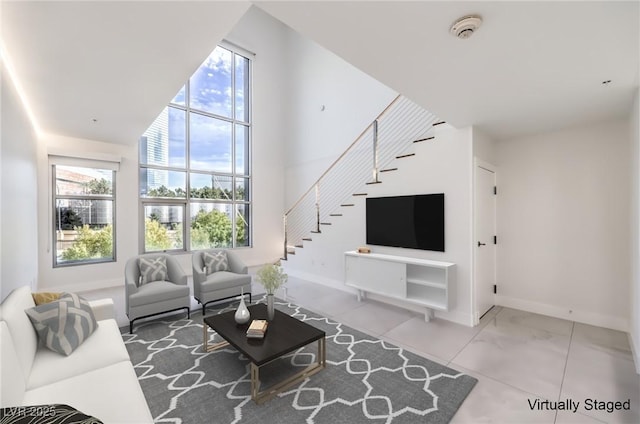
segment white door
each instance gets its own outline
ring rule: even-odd
[[[496,175],[492,166],[477,162],[475,169],[475,241],[474,245],[475,255],[475,316],[477,320],[489,310],[494,304],[494,286],[496,282],[496,246],[494,242],[496,234],[496,196],[494,190],[496,183]]]

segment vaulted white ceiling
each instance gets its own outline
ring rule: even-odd
[[[513,1],[335,2],[256,2],[264,10],[390,87],[402,93],[456,126],[476,125],[497,138],[505,138],[616,117],[628,116],[639,75],[639,2]],[[449,33],[450,26],[456,19],[471,14],[479,14],[485,22],[470,39],[460,40]],[[604,80],[612,80],[611,84],[601,85]]]
[[[486,2],[482,1],[462,2],[332,2],[252,2],[257,6],[397,91],[408,96],[455,126],[475,125],[497,138],[506,138],[628,115],[639,74],[639,2]],[[87,139],[132,144],[212,49],[232,28],[252,3],[245,1],[217,2],[10,2],[2,1],[2,38],[43,131]],[[470,39],[460,40],[447,33],[453,20],[471,12],[483,16],[484,24]]]
[[[250,6],[249,2],[85,2],[81,1],[61,2],[2,2],[2,38],[40,126],[44,132],[81,138],[125,144],[135,144],[139,137],[218,43],[233,27]]]

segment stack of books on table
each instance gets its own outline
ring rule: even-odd
[[[267,329],[268,323],[266,320],[253,320],[250,325],[248,329],[246,334],[248,338],[260,339],[264,338]]]

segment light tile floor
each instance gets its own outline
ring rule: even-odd
[[[495,307],[483,317],[479,326],[471,328],[440,319],[425,322],[423,316],[388,304],[367,300],[358,303],[355,295],[295,278],[290,277],[286,292],[287,300],[371,335],[381,338],[415,353],[473,376],[480,380],[454,417],[452,423],[547,423],[551,424],[580,423],[640,423],[640,376],[636,374],[629,344],[625,333],[572,322],[507,308]],[[570,399],[580,403],[577,413],[532,408],[528,405],[537,399],[553,401]],[[608,401],[625,401],[630,398],[631,411],[608,411],[585,410],[585,399]]]
[[[475,377],[478,382],[453,419],[451,423],[503,423],[507,424],[532,423],[550,424],[595,423],[623,423],[640,424],[640,376],[636,373],[626,333],[496,306],[484,316],[478,326],[471,328],[440,319],[425,323],[423,315],[383,303],[367,300],[358,303],[355,295],[329,287],[290,277],[285,292],[275,293],[280,297],[320,314],[344,323],[360,331],[381,338],[407,350]],[[124,311],[124,289],[88,292],[86,298],[113,297],[119,326],[129,326]],[[578,413],[530,408],[529,404],[537,399],[553,401],[571,399],[580,403]],[[584,410],[585,399],[595,399],[605,401],[631,401],[631,411],[606,411]],[[252,291],[256,300],[264,290],[255,282]],[[193,300],[192,311],[200,310],[200,306]]]

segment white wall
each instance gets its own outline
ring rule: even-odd
[[[458,130],[447,126],[438,126],[435,132],[435,140],[414,145],[416,156],[395,160],[392,165],[399,170],[381,175],[382,184],[363,187],[363,192],[367,192],[369,197],[416,194],[445,193],[445,252],[438,252],[378,246],[369,246],[373,252],[451,262],[456,263],[456,282],[451,288],[452,307],[449,312],[436,312],[436,316],[469,326],[473,325],[471,309],[471,292],[472,270],[471,264],[472,180],[472,128]],[[331,226],[323,227],[321,235],[313,234],[313,241],[304,243],[304,249],[296,249],[296,255],[291,257],[284,266],[290,274],[309,279],[344,290],[344,252],[365,245],[366,235],[365,202],[364,197],[352,198],[356,206],[339,209],[343,216],[334,219]],[[424,309],[372,295],[369,297],[404,306],[424,313]]]
[[[630,318],[631,322],[630,329],[630,339],[634,355],[636,369],[640,374],[640,90],[637,90],[635,97],[630,118],[631,164],[631,183],[630,192],[631,210],[630,235],[631,246],[630,253],[631,272],[630,285],[631,289],[630,304],[631,311]]]
[[[317,179],[395,97],[395,92],[334,54],[308,39],[289,29],[287,33],[287,38],[290,61],[287,72],[287,104],[285,164],[286,168],[286,207],[291,206]]]
[[[37,137],[13,84],[6,70],[2,69],[1,90],[0,187],[0,301],[13,289],[25,285],[34,286],[38,275],[37,262],[38,257],[37,240],[37,169]]]
[[[283,142],[285,135],[282,106],[285,102],[286,61],[285,38],[286,28],[282,24],[255,8],[251,8],[226,39],[256,54],[253,64],[253,89],[252,191],[253,209],[252,213],[253,243],[252,248],[241,248],[236,251],[249,266],[275,261],[280,256],[282,249],[282,217],[284,201],[284,177]],[[50,210],[51,206],[50,172],[45,151],[39,158],[38,194],[39,206],[38,222],[42,230],[39,235],[40,268],[39,289],[72,290],[83,290],[122,286],[124,282],[124,267],[127,260],[139,253],[139,227],[138,170],[137,143],[133,142],[128,146],[59,136],[47,135],[41,141],[50,150],[80,153],[105,153],[123,157],[116,181],[116,212],[117,262],[57,268],[52,267]],[[191,275],[191,254],[184,254],[177,257],[185,271]]]
[[[497,153],[496,142],[484,132],[474,127],[473,130],[473,156],[484,161],[489,163],[495,165],[497,158]]]
[[[498,246],[498,282],[500,289],[495,301],[502,305],[624,331],[628,329],[629,307],[629,201],[630,179],[628,126],[626,122],[616,121],[501,142],[497,144],[500,187],[497,202],[500,242]]]
[[[288,100],[286,87],[288,63],[288,54],[286,47],[287,27],[256,7],[251,7],[226,39],[256,54],[253,63],[253,109],[252,113],[253,127],[252,154],[253,249],[238,249],[239,253],[248,265],[258,265],[277,260],[282,255],[283,243],[283,230],[282,217],[284,206],[284,143],[287,133],[286,107]]]

